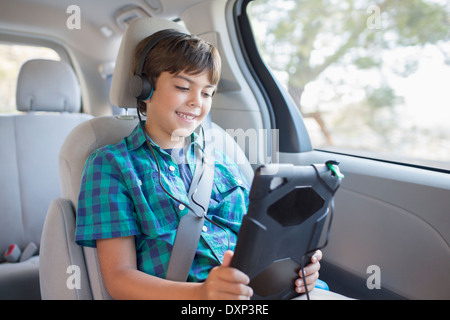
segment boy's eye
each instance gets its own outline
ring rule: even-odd
[[[176,86],[176,88],[182,91],[188,91],[189,89],[190,88],[180,86]]]

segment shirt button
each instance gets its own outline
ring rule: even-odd
[[[169,170],[173,172],[174,170],[175,172],[175,167],[171,165],[169,166]]]
[[[178,210],[182,210],[181,211],[185,209],[185,205],[181,204],[179,204],[178,208],[180,209]]]
[[[237,182],[238,184],[242,184],[242,180],[238,179]]]
[[[206,226],[203,226],[202,228],[203,232],[207,232],[207,230],[208,230]]]

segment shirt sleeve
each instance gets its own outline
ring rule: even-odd
[[[138,227],[136,222],[134,206],[126,185],[125,177],[117,161],[115,154],[107,149],[103,148],[96,151],[87,159],[82,176],[77,208],[75,240],[79,245],[92,247],[96,247],[96,240],[129,236],[138,234]]]

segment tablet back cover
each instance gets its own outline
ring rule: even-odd
[[[253,299],[290,299],[298,295],[295,290],[294,282],[297,278],[303,262],[305,266],[309,264],[311,256],[324,240],[323,232],[329,224],[329,207],[334,195],[340,184],[341,179],[335,175],[326,165],[299,166],[279,164],[272,164],[261,167],[256,171],[251,190],[248,212],[243,220],[231,265],[246,273],[251,278],[250,285],[254,291]]]

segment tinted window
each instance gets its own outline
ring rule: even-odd
[[[287,0],[270,1],[266,0],[250,1],[247,12],[250,18],[259,51],[269,68],[290,94],[304,117],[314,148],[368,157],[415,164],[450,170],[450,0],[408,0],[386,1],[350,0],[345,1]]]

